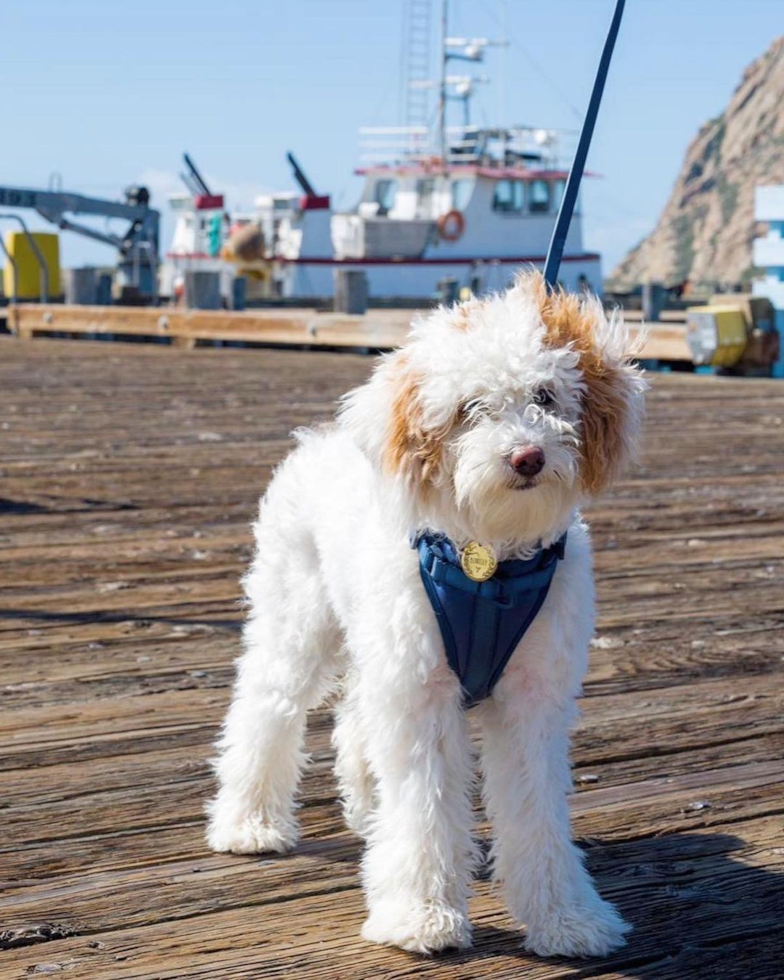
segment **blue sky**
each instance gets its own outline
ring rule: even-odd
[[[116,198],[128,182],[147,181],[166,218],[165,192],[178,187],[181,152],[188,149],[216,189],[225,189],[229,206],[249,206],[257,192],[293,188],[284,152],[294,150],[319,191],[330,192],[340,208],[355,204],[359,183],[351,174],[358,159],[357,131],[360,125],[394,124],[399,120],[401,0],[223,0],[219,3],[202,0],[27,0],[4,5],[0,70],[4,131],[0,183],[45,188],[56,171],[67,189]],[[588,167],[604,175],[585,189],[585,243],[604,252],[606,271],[653,226],[677,173],[686,146],[702,122],[722,111],[746,64],[761,53],[784,28],[782,0],[629,0]],[[475,120],[569,128],[579,127],[614,0],[451,0],[451,33],[497,37],[505,19],[510,48],[492,52],[479,72],[493,78],[476,101]],[[112,251],[66,234],[62,241],[65,264],[114,261]],[[164,221],[164,244],[168,244],[171,223]]]

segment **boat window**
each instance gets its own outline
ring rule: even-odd
[[[535,180],[531,182],[530,191],[530,212],[546,212],[550,210],[550,206],[551,190],[549,182],[545,180]]]
[[[563,196],[565,188],[565,180],[561,178],[554,180],[553,187],[553,208],[557,210],[560,206]]]
[[[505,179],[497,181],[493,201],[493,210],[508,213],[518,213],[523,210],[525,202],[525,186],[522,181]]]
[[[373,199],[379,206],[379,213],[384,214],[391,210],[394,206],[397,188],[397,181],[392,179],[383,179],[376,182],[374,190],[374,195]]]
[[[465,210],[470,200],[473,188],[473,180],[463,179],[452,181],[451,189],[452,195],[452,208],[461,211]]]

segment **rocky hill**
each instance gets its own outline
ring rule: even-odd
[[[756,230],[754,218],[754,189],[758,184],[784,183],[784,35],[747,68],[724,113],[704,124],[690,145],[669,200],[653,232],[627,255],[609,278],[610,288],[626,289],[645,281],[661,281],[670,286],[687,281],[693,285],[728,285],[746,280],[752,273],[752,243]]]

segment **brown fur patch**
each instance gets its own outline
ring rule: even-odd
[[[624,457],[624,441],[622,435],[627,410],[623,369],[619,367],[605,363],[596,355],[582,355],[580,363],[586,387],[586,392],[583,399],[580,480],[587,493],[596,494],[605,488],[617,474]]]
[[[388,437],[383,460],[385,466],[389,471],[417,481],[426,489],[436,481],[442,461],[442,444],[449,427],[436,431],[427,430],[423,423],[423,415],[419,398],[420,380],[410,368],[404,353],[396,357],[392,382],[394,388]]]
[[[466,306],[459,306],[456,310],[454,315],[450,322],[459,331],[464,332],[468,330],[470,326],[470,313]]]
[[[450,322],[458,331],[465,332],[472,326],[471,312],[479,306],[477,299],[470,299],[459,304],[454,310],[454,314]]]
[[[570,345],[577,352],[585,386],[582,404],[580,482],[586,493],[597,494],[611,482],[623,461],[624,449],[623,429],[626,422],[628,383],[624,363],[610,362],[603,358],[596,338],[597,312],[582,304],[580,297],[557,290],[549,294],[541,275],[531,276],[531,283],[545,330],[545,344],[558,348]]]

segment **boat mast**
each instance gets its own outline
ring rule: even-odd
[[[447,103],[447,68],[448,62],[447,49],[448,27],[448,0],[442,0],[441,63],[440,95],[439,102],[439,136],[440,152],[444,175],[448,174],[447,163],[446,107]]]
[[[406,127],[423,129],[432,127],[433,123],[430,110],[432,83],[431,61],[433,44],[432,21],[432,0],[404,0],[401,51],[402,86],[401,123]]]

